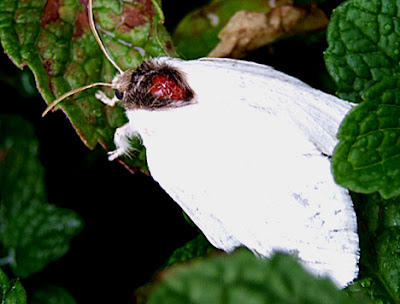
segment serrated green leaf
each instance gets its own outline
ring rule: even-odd
[[[59,1],[55,0],[44,1],[40,0],[27,1],[17,0],[0,0],[0,40],[5,51],[17,66],[21,68],[27,65],[33,72],[37,81],[37,87],[48,104],[59,96],[75,88],[98,81],[110,82],[116,72],[100,50],[89,27],[86,8],[80,0]],[[155,0],[144,0],[135,2],[100,0],[95,0],[94,5],[94,14],[100,35],[109,52],[123,70],[135,67],[146,57],[173,54],[169,37],[162,25],[163,18],[160,9],[154,7]],[[60,106],[69,118],[78,134],[86,145],[92,149],[98,142],[108,150],[114,149],[113,136],[115,128],[127,122],[121,107],[106,107],[93,96],[96,89],[91,89],[74,96],[63,102]],[[132,160],[126,159],[127,166],[133,170],[138,169],[148,173],[143,146],[136,146],[139,156]]]
[[[34,290],[30,298],[30,304],[75,304],[77,303],[70,293],[63,288],[57,286],[49,285]]]
[[[71,210],[59,208],[53,205],[47,204],[44,183],[43,169],[38,158],[38,143],[33,133],[33,127],[28,123],[17,116],[9,116],[1,115],[0,121],[0,163],[0,242],[4,251],[8,252],[9,256],[3,258],[3,263],[8,262],[16,276],[26,277],[44,267],[50,262],[59,258],[67,252],[70,240],[81,231],[83,224],[79,216]]]
[[[22,285],[19,280],[9,280],[6,274],[0,269],[0,303],[5,304],[23,304],[27,303],[27,298],[26,293]]]
[[[337,85],[339,97],[352,102],[359,102],[364,99],[369,89],[387,77],[398,77],[400,54],[400,20],[399,22],[400,12],[397,1],[393,0],[382,1],[378,0],[367,1],[361,0],[349,0],[337,7],[333,13],[327,31],[327,38],[329,46],[325,54],[325,60],[327,68]]]
[[[395,0],[382,1],[378,0],[369,1],[349,0],[338,7],[334,12],[328,27],[327,36],[329,46],[325,55],[325,62],[330,73],[337,85],[339,96],[350,101],[359,102],[364,100],[362,104],[354,108],[347,116],[342,124],[338,135],[339,141],[332,158],[332,167],[336,182],[345,187],[355,192],[368,193],[378,192],[386,199],[400,194],[400,125],[398,119],[400,112],[399,73],[400,32],[399,11]]]
[[[337,289],[332,282],[327,279],[318,279],[312,276],[301,267],[293,257],[281,254],[276,254],[269,260],[256,258],[250,251],[240,250],[231,255],[222,255],[199,260],[185,266],[173,267],[163,273],[162,280],[156,283],[154,291],[149,297],[148,304],[178,303],[222,303],[226,304],[241,303],[263,304],[268,303],[365,303],[367,302],[354,298],[348,297],[346,293]]]
[[[336,148],[332,158],[333,173],[337,182],[355,192],[368,193],[378,192],[386,199],[400,194],[400,123],[399,119],[400,113],[400,86],[398,81],[394,81],[393,78],[386,78],[369,90],[369,97],[375,95],[377,99],[370,99],[365,101],[352,110],[346,117],[338,133],[339,143]]]

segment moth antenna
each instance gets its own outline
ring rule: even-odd
[[[123,72],[123,71],[115,62],[108,53],[103,44],[99,36],[95,26],[93,14],[93,9],[92,0],[89,0],[88,3],[88,7],[89,15],[88,13],[89,20],[89,24],[92,32],[102,51],[106,57],[110,62],[118,71],[121,75]]]
[[[59,103],[66,98],[74,94],[85,90],[91,88],[95,86],[105,86],[112,87],[112,83],[108,83],[96,82],[98,83],[94,83],[75,89],[70,91],[64,94],[55,100],[49,105],[48,106],[42,114],[42,118],[43,117],[52,109]]]

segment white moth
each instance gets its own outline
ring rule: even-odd
[[[48,110],[68,95],[95,85],[108,85],[116,89],[116,97],[110,100],[100,90],[95,96],[111,107],[119,100],[125,108],[129,123],[117,129],[114,138],[116,150],[110,153],[110,161],[130,152],[128,137],[138,136],[146,148],[148,166],[152,176],[169,195],[177,202],[215,247],[229,252],[241,245],[262,256],[268,257],[274,250],[296,255],[311,272],[321,276],[329,276],[339,287],[344,287],[357,276],[359,254],[356,217],[348,191],[335,183],[331,173],[329,158],[337,142],[336,135],[339,126],[352,104],[312,88],[297,79],[277,71],[270,67],[238,60],[205,58],[189,61],[166,57],[148,60],[137,69],[124,72],[116,66],[104,49],[94,27],[93,17],[90,16],[92,30],[107,57],[120,71],[111,84],[96,83],[68,93],[56,100]],[[88,7],[91,13],[91,0]]]

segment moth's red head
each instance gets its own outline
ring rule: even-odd
[[[122,104],[127,109],[139,109],[155,110],[188,105],[194,103],[194,93],[187,82],[185,76],[181,71],[165,62],[160,62],[156,60],[148,60],[141,64],[136,70],[132,72],[129,86],[123,95]]]
[[[188,93],[185,87],[174,79],[172,79],[166,75],[161,74],[155,75],[152,79],[152,83],[148,91],[156,98],[171,100],[184,100],[188,98]]]

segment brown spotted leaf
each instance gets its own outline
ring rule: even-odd
[[[47,103],[73,89],[98,81],[110,82],[117,71],[107,60],[101,51],[90,29],[88,21],[87,0],[1,0],[0,5],[0,40],[5,51],[13,62],[20,68],[29,67],[35,75],[38,89]],[[94,0],[93,11],[97,29],[109,53],[123,70],[136,67],[145,58],[151,56],[174,55],[169,37],[162,25],[163,17],[158,3],[154,0],[123,1],[113,0]],[[126,122],[122,108],[105,106],[94,97],[97,87],[77,94],[62,102],[59,107],[65,112],[82,141],[91,149],[99,142],[106,150],[114,150],[113,137],[115,129]],[[132,159],[123,159],[126,166],[133,170],[137,169],[147,172],[144,148],[137,141],[133,143],[137,151]],[[110,90],[105,90],[110,97],[114,93]]]
[[[236,12],[230,19],[218,35],[220,41],[216,47],[207,55],[210,57],[221,57],[242,58],[248,53],[258,48],[276,41],[280,38],[322,29],[326,28],[328,24],[328,20],[323,11],[314,5],[304,6],[298,6],[292,4],[288,5],[284,5],[272,8],[268,13],[243,10]]]
[[[296,5],[290,0],[276,0],[272,1],[256,0],[212,0],[209,4],[200,8],[185,16],[177,26],[173,35],[174,41],[179,53],[186,59],[195,59],[203,56],[216,57],[226,57],[239,58],[243,57],[248,53],[258,48],[277,41],[276,40],[327,28],[328,20],[323,11],[314,4],[303,6]]]

